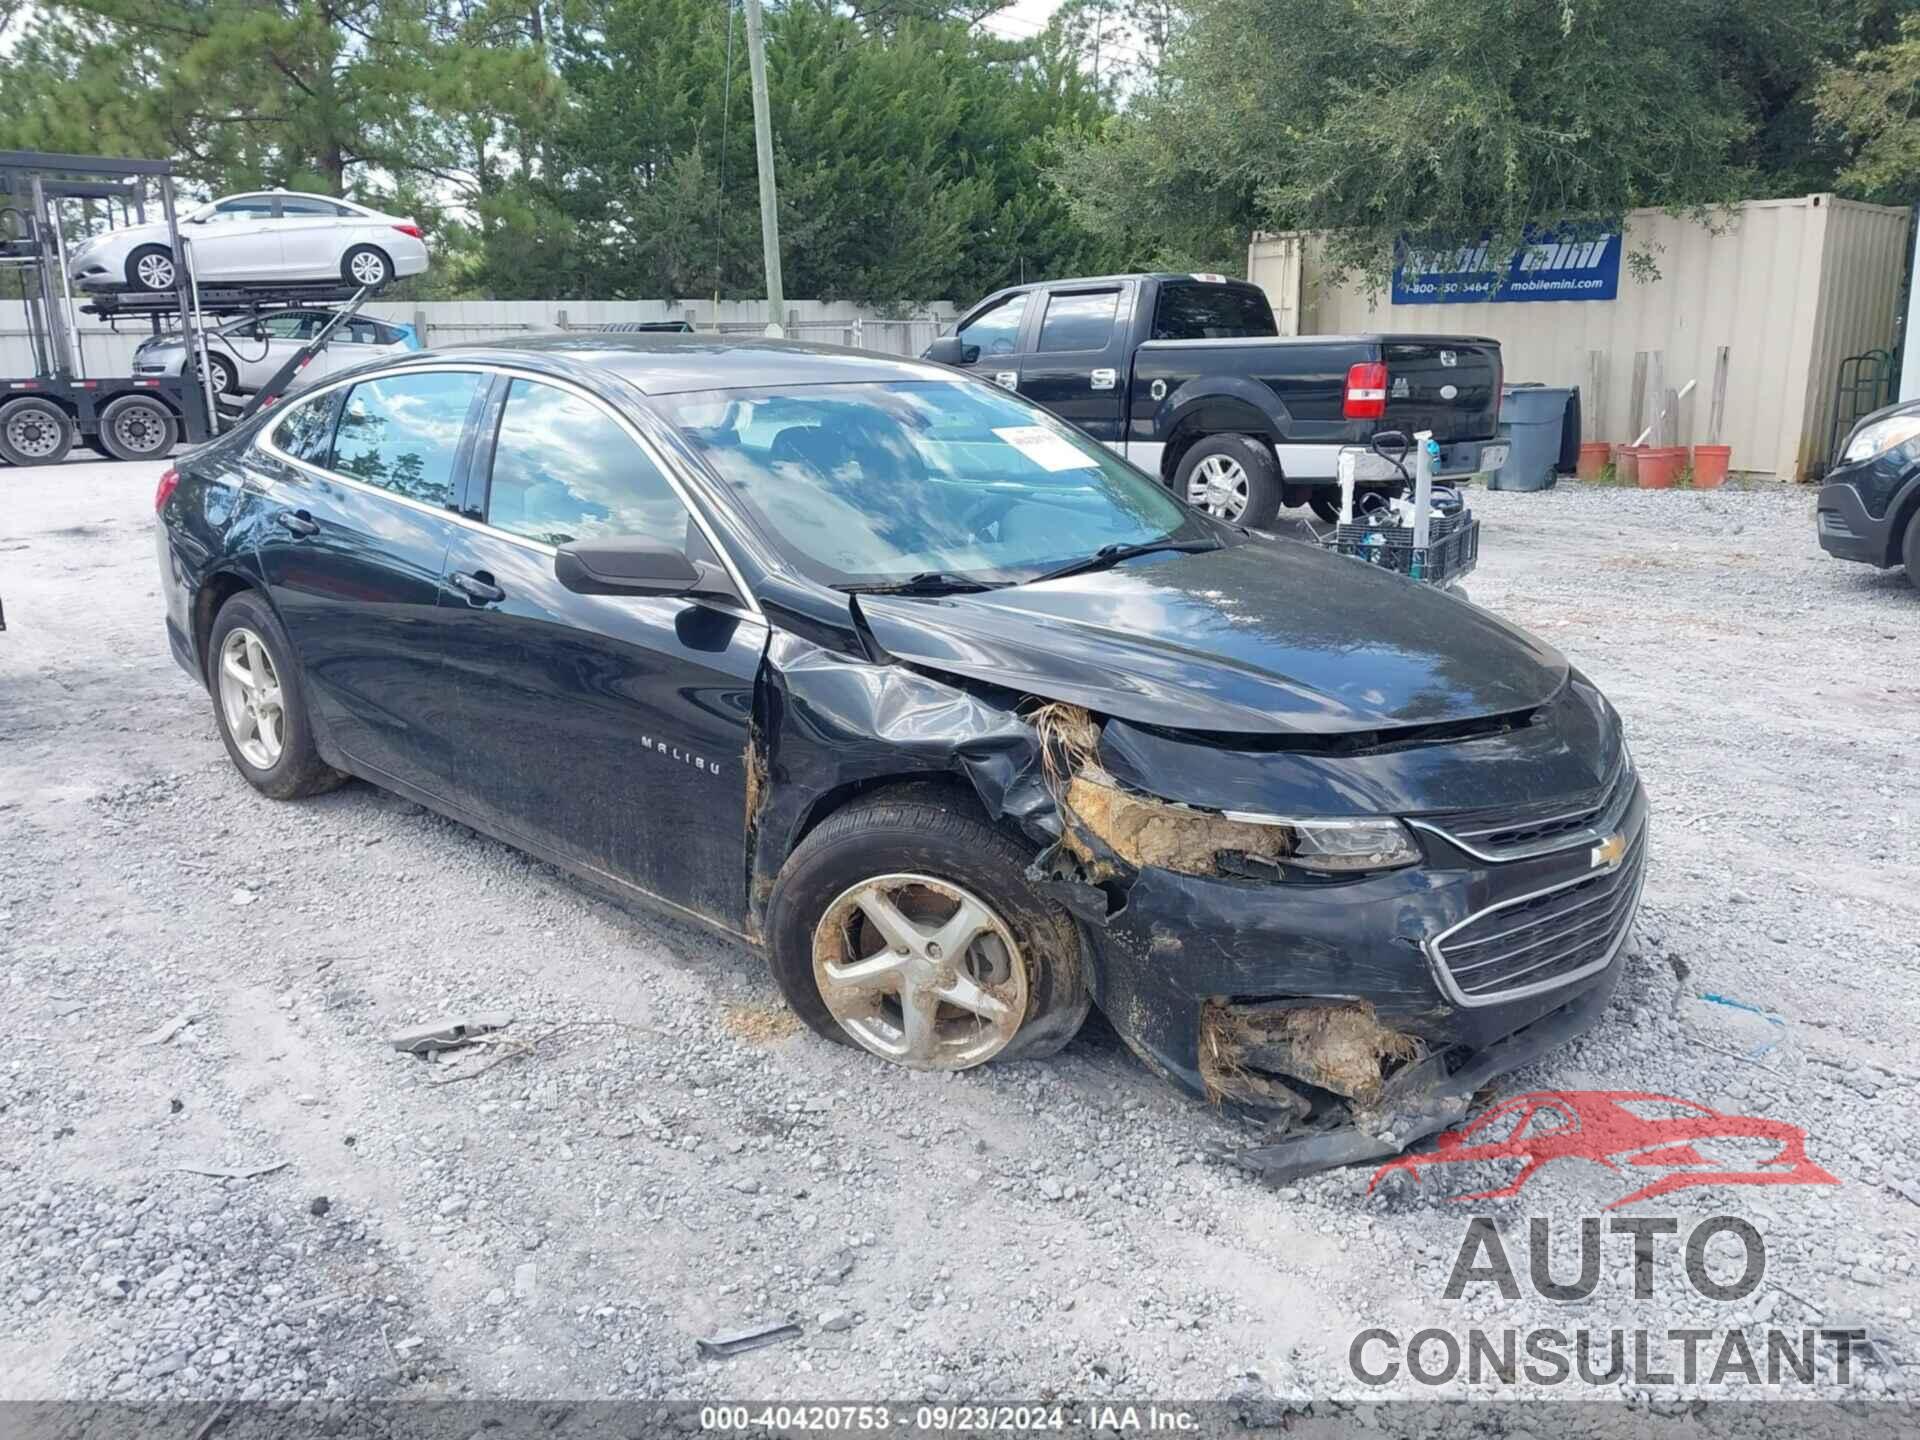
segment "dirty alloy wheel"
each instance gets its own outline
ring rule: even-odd
[[[155,397],[128,394],[111,402],[101,414],[98,438],[102,449],[113,458],[124,461],[161,459],[173,448],[178,436],[177,423],[171,411]]]
[[[1279,465],[1270,446],[1261,440],[1237,433],[1208,436],[1187,449],[1175,471],[1174,487],[1187,503],[1231,524],[1260,528],[1270,526],[1278,512],[1283,494]]]
[[[770,967],[790,1005],[819,1034],[916,1070],[961,1070],[993,1060],[1051,1055],[1076,1034],[1089,1006],[1077,929],[1065,912],[1033,892],[1023,876],[1029,857],[1009,836],[958,808],[963,800],[883,798],[837,813],[807,837],[784,867],[769,902]]]
[[[294,799],[334,789],[348,778],[321,761],[313,742],[301,677],[284,632],[271,608],[255,592],[243,591],[230,598],[217,614],[209,636],[207,656],[217,726],[233,763],[253,787],[274,799]]]
[[[66,412],[46,399],[27,396],[0,407],[0,457],[12,465],[23,467],[57,463],[65,457],[76,439],[76,428]]]

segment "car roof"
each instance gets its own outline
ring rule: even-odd
[[[661,395],[719,389],[772,388],[837,383],[918,380],[958,381],[961,377],[946,367],[844,347],[759,337],[698,334],[593,332],[461,345],[421,353],[429,357],[455,357],[511,364],[533,361],[561,373],[595,370],[616,374],[646,395]]]

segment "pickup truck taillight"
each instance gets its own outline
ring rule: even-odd
[[[1347,379],[1343,410],[1344,416],[1349,419],[1381,419],[1386,409],[1388,379],[1387,366],[1381,361],[1357,363],[1349,368]]]
[[[177,469],[169,467],[159,478],[156,490],[154,506],[156,513],[162,510],[177,487],[179,476]]]

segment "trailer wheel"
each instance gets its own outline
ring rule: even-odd
[[[124,395],[113,401],[102,412],[99,430],[100,443],[112,458],[124,461],[159,459],[171,451],[177,441],[177,423],[172,412],[156,398],[145,395]]]
[[[70,416],[58,406],[42,398],[26,397],[15,400],[0,408],[0,456],[14,466],[54,465],[65,458],[76,438],[76,429]]]
[[[358,245],[348,251],[342,260],[342,275],[347,282],[361,286],[383,287],[394,278],[394,264],[386,253],[371,245]]]
[[[159,245],[144,245],[135,249],[129,256],[126,268],[127,283],[135,289],[150,292],[166,292],[174,289],[178,278],[174,257],[167,247]]]

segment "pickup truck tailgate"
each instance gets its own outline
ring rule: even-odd
[[[1418,336],[1384,338],[1381,346],[1388,373],[1388,396],[1381,428],[1412,433],[1429,429],[1441,443],[1492,438],[1497,434],[1502,380],[1500,351],[1497,341]]]

